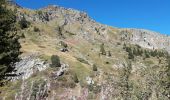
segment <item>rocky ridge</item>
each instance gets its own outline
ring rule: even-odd
[[[108,26],[98,23],[91,19],[87,14],[87,13],[79,11],[74,9],[61,7],[59,6],[52,5],[41,9],[40,9],[33,14],[23,14],[23,12],[18,12],[19,16],[18,20],[19,18],[20,20],[23,16],[24,15],[28,21],[42,22],[47,23],[58,19],[58,25],[66,31],[64,32],[76,33],[77,35],[81,35],[85,38],[87,39],[94,40],[94,37],[92,33],[96,33],[101,35],[103,37],[108,38],[107,33],[112,30],[112,28]],[[131,43],[140,45],[142,47],[152,49],[163,49],[169,52],[170,52],[170,37],[159,33],[147,30],[141,29],[123,29],[119,28],[118,31],[124,40],[127,42],[127,41]],[[78,24],[80,28],[78,29],[73,29],[75,28],[70,29],[72,25],[76,25]],[[105,41],[100,38],[98,39],[103,41]]]

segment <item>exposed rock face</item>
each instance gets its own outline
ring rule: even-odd
[[[48,7],[37,10],[35,13],[29,14],[25,14],[22,12],[18,11],[18,19],[21,19],[21,17],[25,16],[28,21],[44,22],[47,22],[58,18],[61,19],[62,17],[66,19],[64,20],[63,20],[60,22],[58,23],[62,26],[63,25],[74,23],[73,21],[76,21],[82,23],[86,21],[86,22],[89,21],[94,21],[84,12],[83,12],[69,8],[64,8],[59,6],[51,5],[53,6],[48,6]]]
[[[89,77],[86,77],[87,84],[92,85],[90,84],[94,84],[94,82],[92,78],[88,76]]]
[[[151,49],[155,50],[153,49],[163,49],[169,52],[170,54],[170,37],[168,36],[162,35],[158,33],[146,30],[138,29],[121,29],[122,39],[126,41],[128,41],[133,44],[137,44],[141,46],[142,47]]]
[[[20,89],[20,92],[16,93],[15,94],[15,100],[49,100],[48,97],[50,89],[50,84],[49,80],[45,79],[38,79],[40,80],[31,81],[31,83],[27,82],[26,83],[23,79]],[[52,100],[54,99],[49,99]],[[37,85],[38,83],[38,87]]]
[[[53,73],[53,78],[56,79],[60,76],[61,76],[65,73],[64,72],[68,70],[69,65],[67,64],[61,64],[61,66],[59,70]]]
[[[18,76],[16,77],[13,78],[15,79],[24,79],[22,80],[29,78],[31,75],[40,71],[42,71],[49,67],[49,64],[44,61],[41,60],[33,55],[29,55],[31,56],[26,56],[21,59],[21,61],[17,62],[15,65],[15,71],[17,72],[12,72]]]

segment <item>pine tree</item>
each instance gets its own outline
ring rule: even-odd
[[[137,56],[139,55],[136,48],[133,49],[133,53],[136,57]]]
[[[12,64],[18,60],[18,56],[20,53],[19,49],[20,49],[21,46],[20,45],[18,41],[19,37],[18,38],[15,26],[16,18],[15,13],[11,10],[7,9],[7,1],[5,0],[0,0],[0,80],[4,78],[5,74],[6,73],[12,71],[13,67],[12,69]]]
[[[138,49],[138,52],[141,57],[143,54],[143,50],[142,49]]]
[[[123,49],[126,49],[126,44],[124,42],[123,47]]]
[[[145,51],[145,57],[148,58],[150,57],[149,53],[146,49]]]
[[[131,50],[130,52],[129,50],[128,54],[128,58],[134,60],[134,56]]]
[[[112,56],[110,51],[108,51],[108,56],[111,57]]]
[[[104,43],[102,43],[100,47],[100,52],[102,55],[106,55],[106,52],[104,48]]]
[[[27,21],[24,15],[21,20],[19,22],[21,29],[28,28],[30,24],[31,23]]]

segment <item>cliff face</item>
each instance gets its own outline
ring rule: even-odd
[[[37,10],[31,10],[19,7],[17,13],[17,19],[19,23],[24,18],[31,24],[26,28],[22,29],[18,26],[18,32],[23,38],[20,39],[23,54],[21,56],[21,60],[15,64],[15,70],[13,73],[17,75],[17,76],[11,78],[11,82],[0,89],[0,99],[13,100],[59,100],[68,100],[72,99],[81,100],[107,100],[128,99],[132,100],[137,99],[152,100],[161,99],[168,100],[170,96],[168,88],[166,86],[169,81],[166,80],[167,76],[167,69],[169,56],[167,52],[170,52],[170,37],[162,35],[158,33],[150,31],[138,29],[124,29],[112,27],[98,23],[93,20],[84,12],[57,6],[50,6]],[[165,81],[165,84],[161,83]]]
[[[125,39],[134,44],[137,44],[141,46],[142,47],[151,49],[155,50],[153,49],[163,49],[169,52],[170,52],[170,37],[168,36],[163,35],[159,33],[154,32],[146,30],[136,29],[124,29],[122,32],[123,37],[121,38],[127,38]]]

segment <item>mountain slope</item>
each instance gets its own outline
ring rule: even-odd
[[[31,100],[67,100],[71,99],[90,100],[115,100],[119,99],[146,100],[157,100],[161,99],[168,100],[170,96],[168,82],[169,64],[168,63],[170,47],[170,37],[162,35],[161,34],[145,30],[137,29],[127,29],[115,28],[95,22],[85,13],[73,9],[69,9],[57,6],[50,6],[37,10],[31,10],[18,7],[17,15],[17,19],[19,23],[24,18],[31,24],[26,28],[21,29],[18,23],[18,33],[23,37],[20,41],[22,49],[21,61],[15,64],[16,70],[15,72],[18,76],[12,78],[12,81],[5,86],[0,88],[0,99],[11,100],[9,99],[24,100],[26,99]],[[51,65],[56,64],[55,68]],[[61,66],[58,65],[59,61]]]

